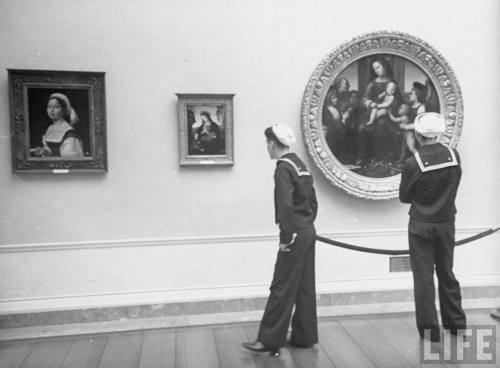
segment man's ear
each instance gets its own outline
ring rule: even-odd
[[[421,144],[422,140],[422,138],[420,134],[416,132],[415,133],[415,137],[419,144]]]

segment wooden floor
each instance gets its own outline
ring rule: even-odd
[[[90,336],[80,336],[7,342],[0,344],[0,368],[84,367],[89,368],[131,368],[194,367],[198,368],[225,367],[232,368],[247,367],[252,368],[275,367],[339,368],[358,367],[366,368],[375,367],[474,367],[478,365],[457,361],[447,364],[421,364],[419,357],[419,339],[414,324],[414,314],[393,314],[380,316],[330,318],[320,319],[320,343],[312,349],[282,348],[280,357],[276,358],[263,354],[252,354],[241,347],[241,342],[255,340],[258,324],[226,325],[155,330]],[[467,311],[468,323],[478,325],[494,325],[500,330],[498,322],[492,319],[487,311]],[[480,365],[480,367],[498,367],[498,364]],[[498,336],[496,342],[497,356],[500,349]]]

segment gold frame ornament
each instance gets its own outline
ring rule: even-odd
[[[319,64],[311,75],[304,92],[301,108],[301,129],[307,150],[313,162],[330,183],[359,198],[375,200],[384,200],[396,198],[398,194],[400,179],[400,174],[379,178],[360,175],[344,165],[332,152],[326,141],[322,114],[328,90],[345,69],[350,65],[364,58],[382,55],[404,59],[416,65],[428,78],[435,88],[439,112],[445,116],[447,124],[446,132],[441,139],[441,143],[453,148],[457,146],[463,123],[463,102],[461,90],[456,77],[449,64],[439,52],[425,42],[413,36],[401,32],[379,31],[358,36],[348,42],[342,44],[327,55]]]
[[[12,172],[17,174],[34,173],[66,174],[71,173],[106,173],[108,168],[107,155],[105,73],[101,72],[8,69],[8,77],[10,100],[10,111]],[[70,140],[80,151],[75,150],[67,156],[60,153],[54,154],[42,147],[47,145],[44,137],[52,126],[47,110],[48,100],[63,99],[67,112],[65,123],[68,129]]]

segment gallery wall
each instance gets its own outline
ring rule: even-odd
[[[33,310],[133,302],[153,300],[265,294],[272,270],[275,250],[272,176],[275,163],[267,158],[263,130],[273,122],[288,123],[300,137],[299,113],[303,90],[315,66],[335,47],[357,35],[378,30],[403,31],[427,41],[447,59],[461,84],[465,108],[465,119],[459,149],[463,159],[464,176],[457,200],[457,226],[459,238],[500,223],[500,207],[498,159],[500,155],[497,102],[500,98],[500,9],[497,0],[476,2],[451,0],[399,1],[251,1],[105,1],[0,1],[0,311]],[[109,172],[105,174],[11,174],[7,68],[106,72],[106,92]],[[295,149],[312,168],[319,198],[318,231],[365,245],[398,248],[406,247],[405,229],[408,207],[396,201],[368,201],[355,198],[335,188],[314,168],[300,139]],[[234,126],[235,164],[231,167],[179,167],[176,93],[234,93]],[[318,277],[323,289],[370,289],[376,284],[388,288],[411,287],[409,274],[389,275],[386,257],[355,254],[319,245]],[[472,284],[499,283],[497,235],[457,252],[457,272]]]

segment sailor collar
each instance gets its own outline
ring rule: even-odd
[[[292,159],[297,156],[293,155],[285,155],[277,160],[278,163],[283,162],[285,162],[289,164],[295,171],[299,177],[302,176],[311,176],[311,174],[307,169],[307,168],[300,165],[300,163],[301,162],[297,163]]]
[[[427,150],[423,147],[420,151],[416,151],[414,155],[417,163],[419,167],[422,172],[427,172],[437,170],[448,167],[458,166],[458,161],[455,152],[450,148],[441,144],[435,148],[440,147],[444,148],[437,151],[434,149]]]

